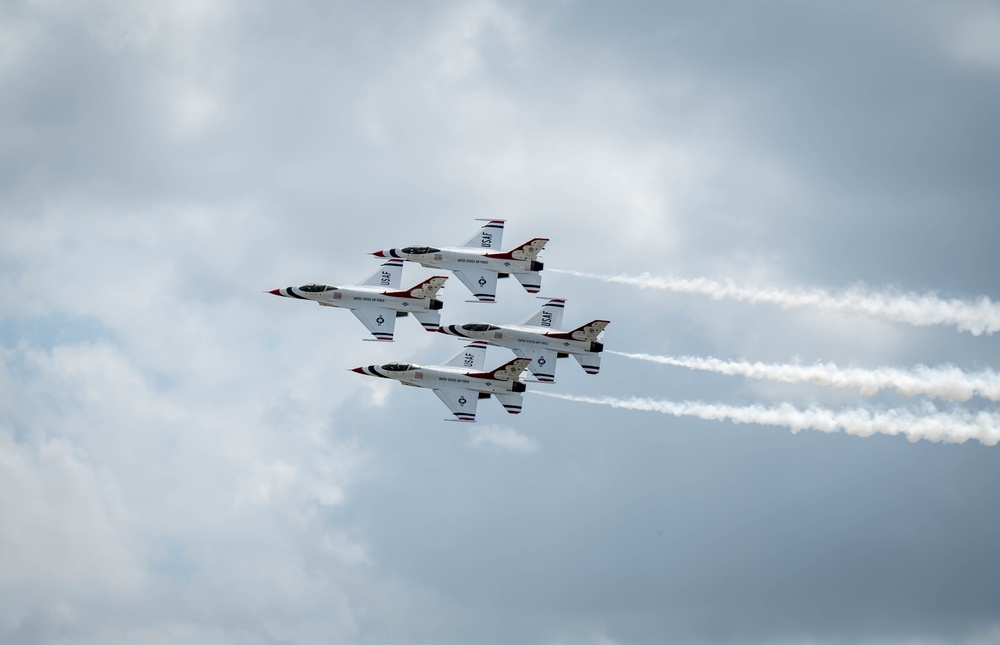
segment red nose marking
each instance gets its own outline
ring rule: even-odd
[[[363,367],[357,367],[352,369],[349,371],[355,372],[360,374],[364,374]]]
[[[370,254],[377,257],[385,257],[385,255],[384,251],[380,250],[379,251],[373,252]]]
[[[274,295],[282,296],[279,289],[274,289],[267,292]]]

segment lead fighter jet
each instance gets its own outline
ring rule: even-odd
[[[606,320],[594,320],[570,331],[560,330],[565,302],[563,299],[550,299],[542,308],[527,318],[520,325],[497,325],[486,323],[473,323],[443,326],[438,330],[442,333],[486,342],[493,345],[510,348],[518,357],[530,359],[529,369],[540,382],[554,382],[557,358],[572,355],[581,365],[588,374],[598,374],[600,367],[600,354],[604,348],[598,338],[610,321]]]
[[[443,365],[426,366],[404,363],[391,363],[352,368],[353,372],[366,375],[397,380],[404,385],[430,388],[453,413],[457,421],[474,422],[478,400],[495,396],[509,414],[517,414],[521,412],[523,396],[527,386],[518,379],[529,363],[529,359],[515,359],[490,371],[482,371],[487,343],[477,341],[468,345]]]
[[[435,276],[424,280],[408,290],[399,290],[403,261],[394,259],[385,263],[361,285],[351,286],[330,286],[323,284],[311,284],[272,290],[267,293],[290,298],[314,301],[323,306],[345,308],[350,310],[368,329],[378,341],[393,341],[395,319],[412,313],[426,331],[436,332],[440,324],[440,312],[444,304],[435,295],[448,278],[444,276]]]
[[[419,263],[425,267],[452,271],[469,289],[480,302],[495,302],[497,278],[513,275],[529,293],[538,293],[540,289],[540,273],[544,263],[535,260],[549,238],[535,238],[507,252],[500,251],[505,220],[480,220],[489,222],[461,247],[449,247],[411,246],[376,251],[371,254],[378,257],[398,258]]]

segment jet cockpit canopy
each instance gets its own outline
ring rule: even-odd
[[[412,369],[416,369],[416,366],[410,364],[402,363],[388,363],[381,366],[382,370],[397,372],[407,371]]]
[[[336,290],[336,287],[334,287],[322,284],[317,284],[313,283],[299,287],[299,290],[304,292],[319,293],[332,290]]]
[[[495,325],[484,323],[470,323],[461,325],[461,329],[468,331],[482,332],[499,329],[499,327]]]

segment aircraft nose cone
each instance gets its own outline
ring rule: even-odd
[[[371,255],[378,257],[386,257],[386,256],[383,250],[378,250],[380,251],[372,252]]]
[[[356,373],[363,374],[365,373],[363,367],[356,367],[349,370]]]
[[[267,292],[268,293],[279,296],[281,296],[284,294],[281,294],[279,289],[274,289]]]

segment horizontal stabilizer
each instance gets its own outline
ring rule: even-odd
[[[553,333],[549,336],[553,338],[569,339],[579,341],[595,341],[611,321],[605,320],[594,320],[568,332]]]
[[[440,322],[441,316],[440,311],[434,310],[436,311],[412,311],[413,316],[417,319],[426,331],[437,332],[440,326]]]
[[[534,238],[527,242],[506,252],[488,253],[487,257],[499,259],[509,259],[523,261],[534,261],[550,239],[546,238]]]
[[[518,272],[513,274],[528,293],[538,293],[540,290],[541,276],[538,271],[531,271],[527,272]]]
[[[523,403],[523,394],[519,392],[513,392],[509,393],[499,393],[494,395],[508,413],[513,414],[518,414],[521,412]]]
[[[573,339],[583,341],[591,341],[596,340],[599,335],[606,327],[611,322],[607,320],[594,320],[570,332]]]
[[[601,359],[601,354],[593,353],[585,353],[581,354],[575,353],[572,355],[581,365],[587,374],[599,374]]]
[[[469,374],[469,376],[488,379],[493,379],[501,381],[517,381],[522,372],[526,369],[531,362],[531,359],[525,358],[517,358],[489,372],[473,374]]]
[[[448,276],[435,276],[425,280],[408,290],[403,291],[387,292],[384,295],[394,297],[425,299],[432,299],[436,297],[438,291],[444,284]]]

